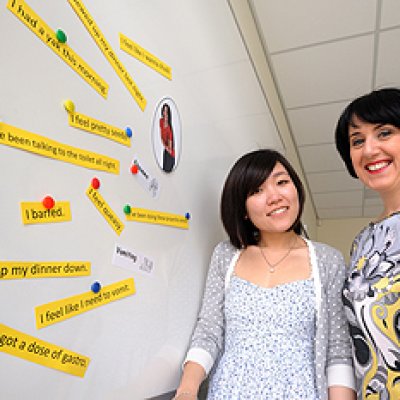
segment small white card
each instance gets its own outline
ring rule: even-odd
[[[144,189],[148,191],[153,198],[157,198],[159,195],[160,188],[158,180],[153,176],[151,174],[147,168],[143,164],[136,155],[135,155],[132,161],[131,166],[136,165],[137,167],[137,173],[133,175],[137,178],[139,183]]]
[[[154,265],[153,261],[147,257],[141,254],[134,250],[130,249],[116,243],[115,247],[112,260],[112,264],[115,266],[127,269],[132,271],[144,273],[150,275],[153,273]]]

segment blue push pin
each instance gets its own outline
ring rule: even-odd
[[[132,129],[129,127],[128,126],[125,130],[127,136],[130,138],[132,137]]]
[[[190,212],[189,214],[188,211],[185,215],[185,217],[188,221],[191,217]]]
[[[97,293],[99,292],[101,288],[101,284],[100,283],[96,281],[97,282],[94,282],[91,286],[91,288],[92,292]]]

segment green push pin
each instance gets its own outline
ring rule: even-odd
[[[67,37],[65,33],[60,29],[59,28],[56,32],[56,36],[57,40],[61,43],[66,43],[67,39]]]
[[[126,204],[123,208],[123,212],[127,215],[129,215],[131,212],[131,208],[129,204]]]

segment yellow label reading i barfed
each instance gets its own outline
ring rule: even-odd
[[[51,368],[73,375],[83,378],[90,362],[89,358],[78,353],[73,352],[64,348],[39,339],[11,328],[3,324],[0,324],[0,351],[43,366]]]
[[[50,209],[46,209],[41,202],[21,202],[21,213],[22,219],[24,224],[30,224],[49,223],[70,221],[71,219],[70,202],[65,202],[57,201],[54,207]]]

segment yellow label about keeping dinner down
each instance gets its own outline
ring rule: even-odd
[[[188,229],[188,220],[184,216],[176,214],[144,209],[142,208],[131,208],[131,212],[127,216],[127,220],[147,223],[165,225],[171,226],[184,229]]]
[[[62,59],[79,75],[93,88],[106,99],[108,92],[108,84],[76,53],[65,43],[60,43],[57,39],[54,30],[49,27],[23,0],[9,0],[7,6],[8,9],[35,34],[52,50]]]
[[[82,114],[76,112],[72,113],[68,113],[69,117],[69,125],[73,127],[99,135],[129,147],[131,146],[131,141],[124,130],[110,125],[103,122]]]
[[[24,224],[51,223],[70,221],[71,219],[70,202],[63,202],[59,201],[61,202],[56,202],[54,207],[50,209],[46,209],[41,202],[21,202],[21,212],[22,220]]]
[[[36,325],[38,329],[60,322],[85,312],[109,303],[116,300],[135,294],[135,287],[133,277],[104,287],[97,293],[92,292],[88,292],[66,298],[35,307]]]
[[[0,280],[17,279],[47,278],[88,276],[91,272],[91,263],[86,261],[48,261],[44,262],[28,261],[0,261]]]
[[[89,198],[95,206],[118,235],[121,233],[124,228],[124,224],[122,222],[109,206],[99,192],[91,186],[89,186],[86,193]]]
[[[0,352],[6,353],[34,363],[80,377],[84,377],[86,371],[90,362],[89,358],[80,354],[42,340],[11,328],[3,324],[0,324]]]
[[[143,48],[133,41],[127,37],[120,33],[119,36],[121,49],[134,57],[167,78],[171,80],[172,78],[172,74],[171,67]]]
[[[81,166],[87,168],[109,172],[110,173],[119,174],[119,161],[104,155],[77,148],[64,144],[55,141],[46,137],[35,134],[4,123],[0,122],[0,144],[6,145],[43,156]]]
[[[145,109],[147,101],[126,69],[113,50],[101,31],[81,0],[67,0],[76,13],[106,58],[118,75],[141,109],[142,111]]]

